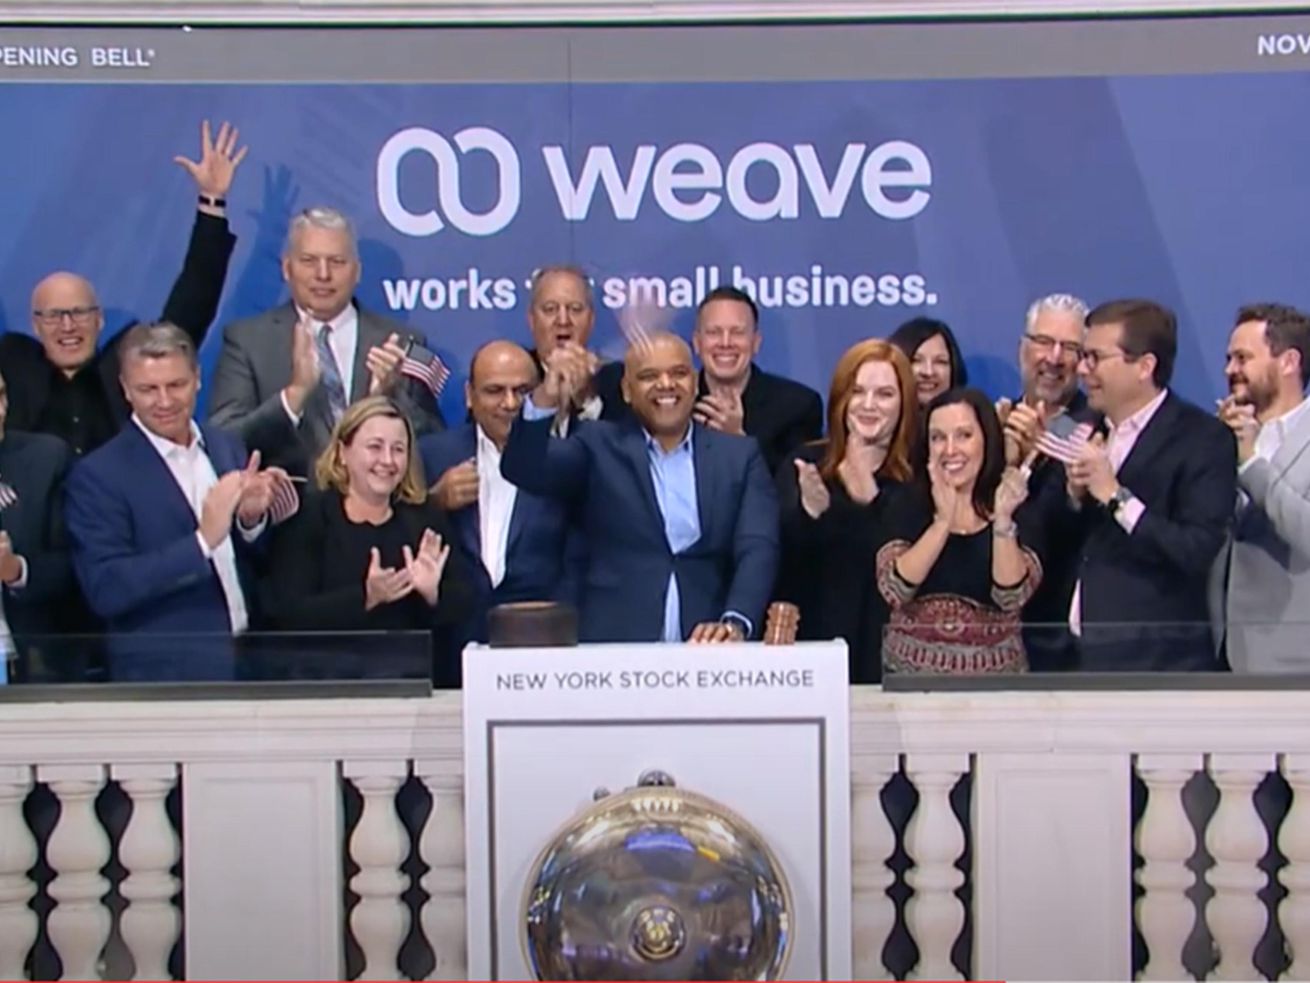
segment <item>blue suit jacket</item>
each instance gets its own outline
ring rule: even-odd
[[[106,622],[112,655],[131,652],[140,663],[147,648],[157,665],[130,675],[178,670],[173,678],[222,677],[231,673],[221,663],[231,660],[230,623],[222,588],[213,564],[203,554],[196,536],[198,521],[167,466],[135,423],[129,423],[110,441],[80,461],[69,474],[66,495],[67,522],[75,569],[89,606]],[[245,448],[239,439],[214,428],[201,427],[206,450],[218,476],[246,465]],[[205,633],[222,644],[186,645],[185,659],[179,645],[124,644],[124,636],[147,634],[171,635]],[[234,532],[239,562],[246,548],[242,538]],[[245,596],[249,605],[255,593],[247,590]]]
[[[562,502],[519,489],[511,516],[506,552],[505,576],[494,589],[481,559],[480,518],[476,503],[449,514],[457,541],[456,546],[466,554],[475,592],[475,606],[467,636],[474,641],[487,641],[486,613],[493,606],[511,602],[553,600],[576,605],[582,557],[580,538],[572,533],[568,513]],[[428,486],[435,482],[446,470],[476,456],[476,424],[467,423],[455,429],[422,437],[418,444]]]
[[[775,489],[755,440],[694,426],[692,441],[701,536],[694,545],[676,555],[670,550],[652,481],[644,430],[634,424],[597,421],[577,426],[566,440],[550,437],[551,420],[529,422],[520,418],[513,427],[502,462],[502,473],[521,488],[576,501],[587,544],[587,561],[582,594],[580,636],[585,641],[658,641],[662,634],[666,588],[670,572],[678,577],[682,634],[685,639],[697,623],[719,620],[727,610],[749,617],[758,637],[775,579],[779,550],[779,515]]]

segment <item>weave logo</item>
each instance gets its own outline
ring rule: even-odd
[[[800,219],[804,211],[822,220],[840,219],[852,203],[860,202],[878,218],[896,221],[917,217],[931,200],[932,168],[927,154],[914,143],[894,139],[874,146],[861,142],[846,143],[838,159],[825,161],[814,144],[751,143],[733,150],[724,160],[714,148],[688,141],[663,147],[648,143],[638,144],[628,156],[606,144],[592,145],[574,154],[573,162],[562,145],[540,146],[540,162],[565,222],[581,222],[596,212],[621,222],[634,221],[653,208],[671,221],[696,224],[726,210],[747,221],[759,223]],[[487,236],[504,230],[518,214],[522,193],[520,154],[508,137],[493,129],[477,126],[458,131],[451,141],[429,129],[412,126],[393,135],[383,146],[377,160],[377,195],[382,216],[400,233],[417,237],[434,235],[448,223],[468,235]],[[436,207],[417,212],[406,205],[401,186],[401,164],[409,154],[425,154],[435,167]],[[495,166],[498,185],[494,207],[479,213],[466,208],[462,195],[461,166],[478,158],[478,166]],[[409,200],[427,201],[420,186]]]
[[[507,138],[496,130],[484,127],[469,127],[454,134],[453,143],[427,128],[413,127],[395,133],[383,146],[377,159],[377,194],[379,207],[389,224],[399,232],[414,237],[430,236],[440,231],[447,222],[460,231],[473,236],[490,236],[506,228],[517,214],[521,199],[520,161],[517,152]],[[485,212],[475,212],[465,207],[461,190],[461,156],[478,153],[489,155],[497,168],[498,193],[495,205]],[[401,163],[410,152],[429,155],[436,169],[436,197],[440,212],[435,207],[421,212],[411,211],[402,201],[399,184]]]

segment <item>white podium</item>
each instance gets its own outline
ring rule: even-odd
[[[656,768],[671,775],[679,786],[714,798],[750,822],[770,844],[792,888],[794,938],[784,980],[850,979],[850,804],[847,654],[843,643],[813,643],[775,647],[749,643],[704,645],[648,644],[535,649],[468,648],[464,657],[464,723],[469,980],[532,979],[523,950],[523,894],[535,857],[563,824],[590,805],[598,787],[617,792],[634,785],[640,773]]]

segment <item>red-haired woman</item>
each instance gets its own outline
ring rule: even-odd
[[[916,423],[916,390],[909,362],[899,349],[877,338],[857,342],[842,355],[833,374],[828,401],[828,439],[801,447],[778,471],[782,522],[782,562],[777,596],[800,606],[800,639],[844,639],[849,645],[851,682],[877,682],[881,671],[880,640],[888,613],[875,584],[875,553],[886,537],[882,529],[888,506],[911,476],[909,454]]]

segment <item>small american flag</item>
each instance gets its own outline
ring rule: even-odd
[[[294,483],[288,478],[278,475],[274,479],[274,487],[273,498],[268,511],[268,519],[272,525],[278,525],[295,515],[299,508],[300,502],[300,497]]]
[[[1093,428],[1091,423],[1076,423],[1068,417],[1060,416],[1051,421],[1038,439],[1036,447],[1042,454],[1066,464],[1071,463],[1077,459],[1082,448],[1086,445],[1092,434]]]
[[[434,396],[439,396],[451,374],[449,369],[438,356],[417,339],[411,339],[400,367],[401,374],[417,380],[427,387]]]
[[[15,489],[6,482],[0,479],[0,512],[16,504],[18,500],[18,495]]]

